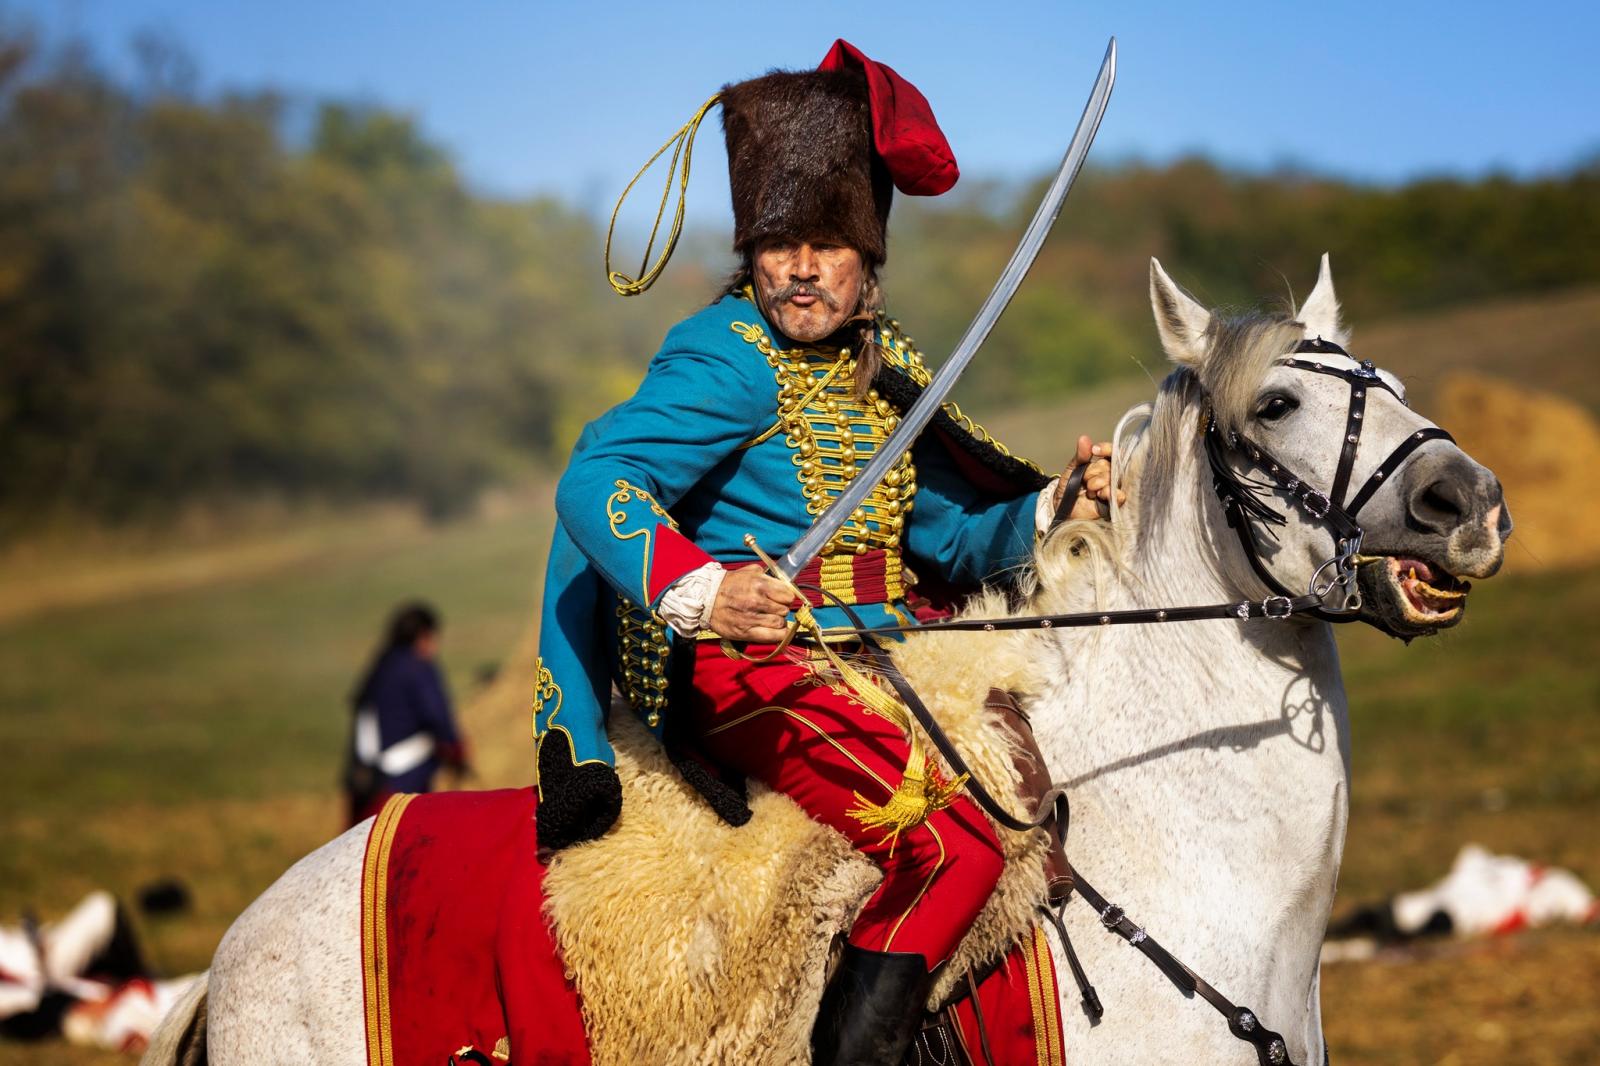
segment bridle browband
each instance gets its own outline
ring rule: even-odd
[[[1417,448],[1431,440],[1455,440],[1448,432],[1435,426],[1416,431],[1399,443],[1351,498],[1346,499],[1364,427],[1368,389],[1378,386],[1409,406],[1367,360],[1350,369],[1291,356],[1278,365],[1341,378],[1351,385],[1346,424],[1333,484],[1325,495],[1238,431],[1223,432],[1211,409],[1206,413],[1205,446],[1217,496],[1253,570],[1274,594],[1262,600],[1199,606],[947,621],[916,625],[865,627],[852,609],[827,592],[822,594],[842,608],[871,658],[954,772],[968,774],[967,791],[992,818],[1018,832],[1040,827],[1053,815],[1064,844],[1070,815],[1064,787],[1049,788],[1031,818],[1016,818],[985,789],[883,647],[865,637],[907,632],[1044,629],[1228,618],[1281,620],[1303,613],[1330,622],[1349,622],[1359,617],[1361,602],[1355,580],[1363,533],[1356,516]],[[1282,1035],[1266,1027],[1250,1007],[1236,1005],[1148,935],[1146,931],[1087,882],[1069,863],[1077,892],[1098,912],[1101,925],[1140,951],[1185,994],[1198,994],[1226,1019],[1231,1034],[1255,1048],[1260,1066],[1295,1066]],[[1275,538],[1272,529],[1286,525],[1288,518],[1265,501],[1273,491],[1283,491],[1309,519],[1329,530],[1336,552],[1313,573],[1306,593],[1295,595],[1275,577],[1260,556],[1257,524]],[[1104,1011],[1078,960],[1060,913],[1066,899],[1055,908],[1039,908],[1058,933],[1088,1014],[1097,1020]],[[1329,355],[1355,360],[1339,345],[1319,337],[1301,341],[1290,355]],[[1071,507],[1084,467],[1069,480],[1058,518]],[[1330,609],[1325,599],[1337,588],[1344,588],[1344,604]],[[1260,471],[1268,480],[1254,479],[1233,469],[1235,457],[1248,470]]]

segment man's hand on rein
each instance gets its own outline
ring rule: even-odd
[[[1074,456],[1057,485],[1055,503],[1058,511],[1061,503],[1060,495],[1065,489],[1069,475],[1078,467],[1087,465],[1080,492],[1068,515],[1070,519],[1094,519],[1102,516],[1110,505],[1112,489],[1111,480],[1111,463],[1112,447],[1109,442],[1093,443],[1088,435],[1079,435]],[[1118,488],[1115,495],[1119,504],[1126,501],[1126,494]]]
[[[797,605],[793,595],[782,581],[769,575],[759,563],[728,572],[723,579],[714,602],[710,619],[710,629],[722,638],[764,644],[776,644],[783,640],[787,631],[787,613]]]

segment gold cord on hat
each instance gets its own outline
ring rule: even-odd
[[[646,291],[662,273],[681,235],[685,213],[685,198],[689,177],[694,140],[700,126],[709,110],[720,101],[720,91],[706,101],[688,121],[649,159],[628,184],[614,208],[606,238],[604,263],[610,285],[621,296],[632,296]],[[634,187],[651,167],[670,148],[673,152],[660,205],[642,258],[639,277],[631,278],[611,267],[611,250],[617,218],[626,199]],[[655,263],[651,266],[650,257],[673,185],[677,174],[678,196],[674,219],[667,239]]]

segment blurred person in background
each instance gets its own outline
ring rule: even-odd
[[[458,779],[468,772],[466,745],[459,732],[436,660],[441,626],[437,612],[425,603],[402,604],[392,615],[382,644],[351,698],[354,719],[345,777],[351,826],[377,813],[392,794],[429,792],[440,768],[450,768]]]

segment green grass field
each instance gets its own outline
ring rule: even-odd
[[[384,517],[368,521],[365,538],[352,537],[350,523],[278,569],[247,567],[245,576],[162,591],[130,579],[130,595],[107,591],[105,603],[48,610],[0,623],[0,748],[10,755],[0,789],[0,913],[11,917],[30,904],[47,916],[66,909],[91,887],[106,887],[124,897],[157,876],[179,876],[193,887],[197,913],[146,929],[154,954],[170,973],[202,968],[227,922],[289,863],[343,827],[334,787],[348,724],[345,695],[375,642],[388,610],[403,597],[423,596],[444,614],[446,663],[457,700],[471,695],[478,673],[497,664],[530,621],[548,528],[541,506],[526,504],[493,517],[432,530]],[[525,744],[520,736],[479,738],[482,744]]]
[[[294,530],[297,550],[168,581],[159,549],[143,569],[118,560],[115,580],[82,583],[102,563],[85,556],[60,573],[80,591],[52,599],[49,580],[15,563],[0,575],[34,589],[34,607],[0,614],[0,747],[9,757],[0,780],[0,917],[33,905],[48,919],[97,886],[126,897],[151,878],[178,875],[194,889],[194,912],[141,927],[158,963],[173,974],[202,967],[232,917],[289,864],[341,828],[335,782],[348,721],[343,698],[392,604],[411,595],[432,599],[446,618],[444,655],[458,702],[467,702],[481,673],[508,654],[531,621],[548,528],[547,497],[536,496],[472,520],[432,529],[384,515]],[[1339,907],[1436,879],[1467,840],[1568,867],[1600,885],[1594,828],[1600,805],[1600,568],[1536,574],[1513,565],[1507,575],[1481,584],[1459,629],[1407,647],[1366,629],[1341,634],[1355,732],[1352,814]],[[1336,1063],[1590,1063],[1600,1061],[1599,933],[1568,930],[1325,968],[1324,1009]],[[65,1048],[0,1044],[0,1063],[112,1063],[127,1059]],[[472,736],[481,749],[514,754],[529,747],[525,719]],[[1031,432],[1047,444],[1048,426],[1034,421]],[[1119,409],[1108,392],[1094,410]]]

